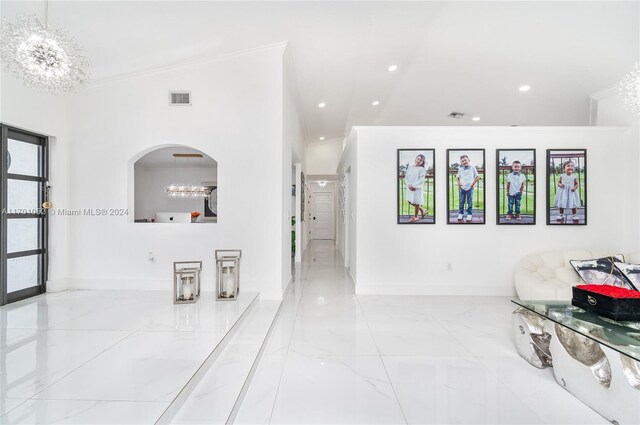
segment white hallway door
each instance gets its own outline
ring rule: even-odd
[[[315,239],[333,239],[333,194],[328,192],[314,192],[313,195],[312,238]]]

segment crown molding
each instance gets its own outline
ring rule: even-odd
[[[590,96],[591,99],[597,101],[608,97],[612,95],[617,95],[619,87],[618,83],[594,93]]]

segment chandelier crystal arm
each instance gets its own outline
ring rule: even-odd
[[[635,113],[640,114],[640,61],[634,65],[633,70],[627,74],[625,76],[620,82],[619,86],[619,94],[623,101],[626,109]]]

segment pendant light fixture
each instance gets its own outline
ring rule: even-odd
[[[165,192],[169,198],[180,199],[207,198],[211,192],[211,188],[200,184],[171,183],[171,184],[165,187]],[[188,162],[188,158],[198,158],[202,161],[203,156],[200,154],[173,154],[174,158],[174,182],[177,182],[177,171],[176,162],[177,158],[186,158]],[[201,173],[201,166],[200,171]]]
[[[49,25],[48,20],[48,0],[45,3],[44,23],[35,15],[22,16],[14,23],[4,22],[2,26],[2,35],[0,43],[0,54],[5,64],[6,68],[24,82],[26,86],[42,89],[54,95],[73,93],[88,82],[90,62],[84,51],[74,39],[67,35],[61,27]]]

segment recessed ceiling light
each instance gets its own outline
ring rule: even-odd
[[[525,92],[530,90],[531,88],[531,86],[527,85],[523,85],[518,89],[522,92]]]
[[[318,105],[319,108],[324,108],[326,105],[326,103],[324,102],[320,102]]]
[[[480,121],[480,117],[473,117],[472,120],[475,121]]]
[[[391,72],[393,72],[397,70],[398,68],[398,66],[396,65],[392,65],[388,67],[388,71]]]
[[[321,141],[326,139],[324,138],[326,137],[322,136],[318,138],[320,139],[318,140],[322,140]]]
[[[377,101],[374,101],[372,102],[372,106],[377,106],[381,103],[380,102],[376,100]]]

